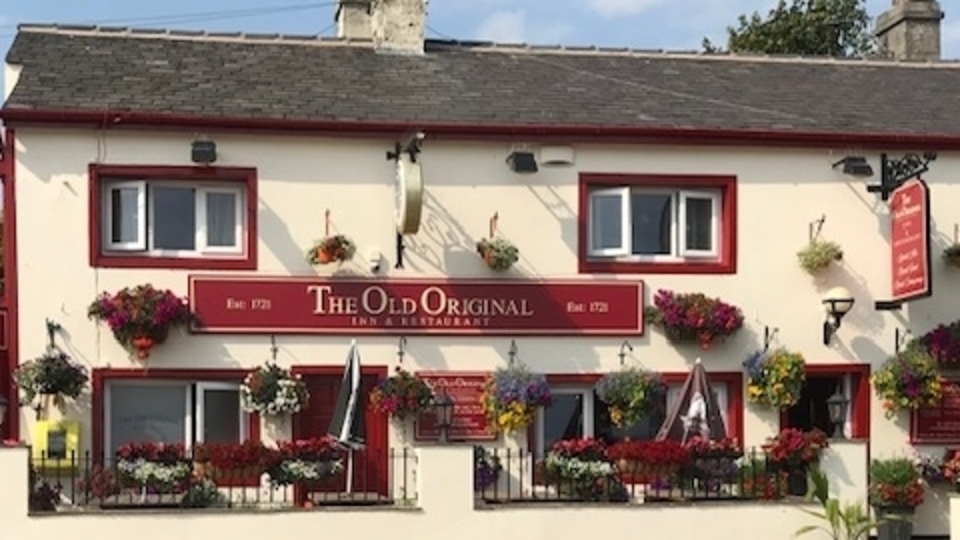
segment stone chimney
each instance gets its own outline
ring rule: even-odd
[[[374,47],[377,51],[401,54],[423,54],[426,22],[427,0],[372,0],[372,34]]]
[[[340,0],[335,16],[338,27],[338,37],[344,39],[349,39],[368,40],[372,39],[371,12],[371,0]]]
[[[877,19],[875,32],[883,52],[893,59],[909,61],[937,61],[941,59],[941,20],[945,17],[937,0],[893,0],[893,7],[880,15]]]

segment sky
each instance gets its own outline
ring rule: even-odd
[[[698,50],[704,35],[719,43],[725,43],[725,28],[735,22],[738,15],[759,10],[765,14],[778,0],[429,0],[428,37],[542,44],[588,45],[647,49]],[[18,24],[22,22],[104,24],[122,26],[256,32],[336,35],[333,17],[335,0],[139,0],[3,0],[0,4],[0,52],[8,49]],[[944,58],[960,59],[960,0],[939,0],[947,15],[943,25]],[[868,9],[874,17],[889,7],[893,0],[867,0]]]

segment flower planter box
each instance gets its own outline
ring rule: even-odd
[[[208,462],[194,462],[193,469],[196,476],[207,478],[218,484],[258,484],[264,471],[264,467],[258,464],[241,467],[217,467]]]

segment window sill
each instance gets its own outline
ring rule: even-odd
[[[248,271],[257,269],[257,262],[253,257],[233,258],[198,257],[158,257],[146,256],[112,255],[101,254],[93,258],[91,266],[97,268],[139,268],[162,269],[203,270],[225,270]]]
[[[693,260],[664,262],[634,261],[610,259],[594,259],[580,260],[578,269],[580,274],[710,274],[719,275],[736,273],[736,265],[731,261],[697,261]]]

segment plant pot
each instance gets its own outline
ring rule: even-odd
[[[333,262],[334,256],[332,252],[328,250],[320,248],[318,249],[316,254],[317,262],[324,265]]]
[[[137,336],[130,341],[135,350],[137,359],[142,360],[146,360],[149,356],[152,349],[156,344],[156,341],[150,337],[146,336]]]
[[[913,523],[912,519],[915,511],[913,507],[874,507],[875,511],[881,522],[877,527],[877,540],[912,540]]]
[[[806,496],[808,491],[808,478],[806,468],[792,468],[788,470],[787,485],[787,494],[793,496]]]
[[[251,483],[258,482],[263,472],[263,466],[259,465],[252,465],[241,467],[217,467],[208,462],[194,462],[194,474],[199,477],[207,478],[218,484],[222,482],[241,483]]]

